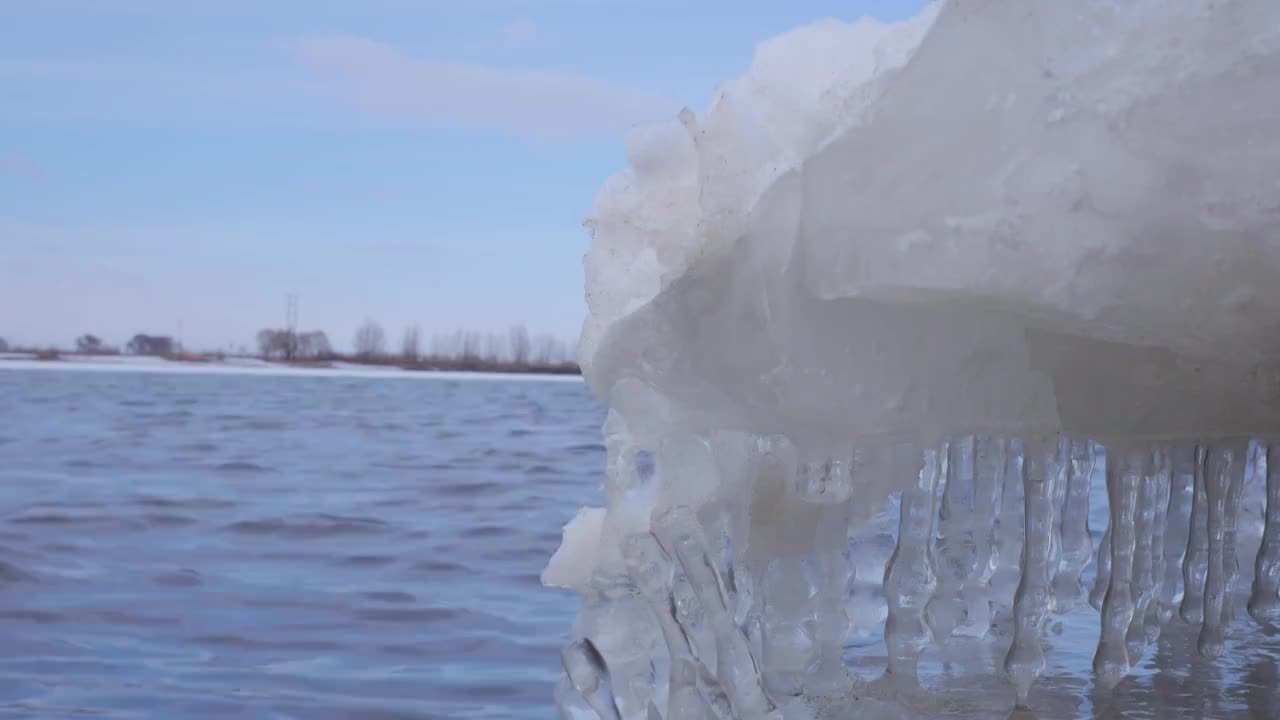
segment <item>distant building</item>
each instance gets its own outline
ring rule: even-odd
[[[126,345],[127,353],[138,355],[169,356],[175,353],[175,343],[172,337],[166,336],[152,336],[144,334],[137,334]]]

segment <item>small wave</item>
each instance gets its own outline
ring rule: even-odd
[[[366,608],[355,611],[355,615],[360,619],[376,622],[415,623],[443,623],[455,621],[468,614],[466,611],[442,608]]]
[[[171,498],[155,496],[142,496],[134,499],[133,504],[149,508],[170,509],[215,510],[232,508],[236,506],[236,501],[212,498]]]
[[[416,601],[416,597],[409,593],[397,591],[371,591],[363,594],[365,598],[379,602],[396,603],[411,603]]]
[[[368,507],[377,508],[398,508],[402,509],[417,504],[419,500],[411,498],[390,497],[383,499],[368,503]]]
[[[273,473],[277,471],[273,468],[246,461],[233,461],[219,464],[214,467],[215,471],[233,473]]]
[[[343,649],[342,645],[330,641],[314,640],[269,640],[228,633],[196,636],[189,638],[189,642],[199,645],[246,650],[265,650],[281,652],[334,652]]]
[[[156,405],[155,401],[135,399],[123,399],[118,403],[121,407],[144,408],[157,406]]]
[[[8,522],[17,525],[55,526],[79,524],[88,521],[92,522],[95,518],[54,512],[38,512],[10,518]]]
[[[375,461],[369,464],[374,468],[396,470],[421,471],[431,469],[432,465],[428,463],[402,460],[400,461]]]
[[[391,564],[397,560],[393,556],[378,555],[354,555],[338,559],[335,563],[341,566],[358,567],[379,567]]]
[[[152,583],[160,586],[169,587],[196,587],[203,584],[203,579],[199,572],[192,569],[184,568],[176,571],[158,574],[151,578]]]
[[[80,458],[72,458],[64,461],[63,465],[68,468],[77,469],[96,469],[109,467],[114,463],[100,459]]]
[[[464,528],[458,533],[461,537],[469,539],[483,539],[509,537],[518,533],[517,531],[506,525],[482,524],[469,526]]]
[[[0,583],[13,583],[30,582],[35,580],[35,576],[11,563],[0,560]]]
[[[103,610],[92,613],[95,618],[117,625],[129,625],[143,627],[149,627],[176,624],[180,622],[180,618],[157,617],[141,615],[125,611],[115,610]]]
[[[416,571],[432,574],[460,573],[468,571],[468,567],[460,563],[449,560],[425,560],[414,564],[413,569]]]
[[[543,547],[527,546],[516,548],[504,549],[490,553],[485,553],[484,556],[495,561],[511,563],[525,560],[531,566],[535,565],[539,566],[544,565],[551,552],[559,541],[558,537],[555,542],[548,542]]]
[[[148,513],[143,518],[143,522],[150,527],[181,527],[193,525],[199,523],[196,519],[189,516],[171,513]]]
[[[8,620],[27,623],[44,624],[53,624],[60,623],[66,620],[66,616],[60,613],[32,608],[19,608],[15,609],[0,609],[0,620]]]
[[[386,522],[374,518],[337,516],[325,514],[310,514],[298,516],[239,521],[226,526],[226,530],[239,534],[256,535],[276,535],[303,538],[331,537],[350,535],[367,535],[385,532],[389,526]]]
[[[432,487],[433,494],[448,497],[471,496],[483,496],[506,488],[503,484],[489,480],[463,481],[447,481],[437,484]]]
[[[288,429],[290,425],[289,421],[252,417],[241,422],[240,424],[228,429],[241,430],[264,431],[275,431]]]

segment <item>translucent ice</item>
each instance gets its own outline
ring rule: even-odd
[[[1280,53],[1280,4],[1267,0],[1105,0],[1084,3],[951,0],[900,24],[826,21],[764,42],[747,74],[720,87],[709,106],[628,138],[628,169],[606,182],[587,221],[593,240],[585,261],[589,313],[579,354],[586,380],[609,407],[604,508],[584,511],[569,525],[543,580],[578,591],[584,598],[559,691],[560,705],[623,718],[844,717],[956,709],[920,674],[935,661],[998,677],[1001,710],[1038,704],[1035,688],[1055,672],[1047,633],[1089,614],[1097,629],[1094,686],[1116,690],[1142,657],[1158,662],[1170,627],[1189,627],[1205,656],[1221,655],[1239,604],[1264,626],[1280,623],[1280,456],[1251,451],[1280,432]],[[1263,499],[1256,530],[1240,522],[1253,484]],[[876,668],[863,650],[876,633],[885,639]],[[991,715],[991,692],[967,701]]]

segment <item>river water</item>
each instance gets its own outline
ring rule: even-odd
[[[0,718],[554,718],[552,691],[560,672],[559,655],[579,606],[574,595],[542,588],[537,576],[559,543],[559,528],[584,504],[599,505],[604,411],[581,381],[477,378],[379,373],[364,377],[320,372],[286,375],[115,370],[91,372],[0,363]],[[1089,667],[1098,632],[1098,613],[1085,610],[1050,621],[1045,638],[1051,666],[1031,698],[1041,718],[1280,718],[1280,637],[1262,632],[1238,611],[1226,656],[1211,664],[1194,653],[1194,629],[1175,620],[1113,695],[1094,694]],[[945,717],[1007,717],[1012,698],[1000,667],[1006,642],[955,641],[922,657],[922,682],[936,692],[926,705]],[[851,642],[849,664],[866,679],[877,676],[885,664],[875,623]],[[1101,487],[1094,485],[1094,543],[1106,523]],[[1261,516],[1256,486],[1244,521],[1256,538]],[[887,556],[894,539],[885,534],[880,554]],[[865,574],[872,585],[881,563]]]
[[[551,718],[560,652],[578,605],[573,595],[542,589],[537,577],[559,541],[559,528],[584,504],[598,504],[603,411],[580,382],[396,377],[274,376],[0,369],[0,717],[294,718]]]

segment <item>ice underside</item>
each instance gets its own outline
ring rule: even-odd
[[[583,605],[564,656],[557,703],[567,718],[985,717],[1040,705],[1047,718],[1082,712],[1078,705],[1047,707],[1053,693],[1087,695],[1094,710],[1125,690],[1138,666],[1187,646],[1210,667],[1237,655],[1232,644],[1280,632],[1280,4],[1272,0],[954,1],[900,24],[822,22],[764,43],[747,75],[722,86],[708,108],[628,138],[629,169],[606,183],[588,221],[594,239],[586,260],[589,310],[580,357],[591,388],[609,403],[604,508],[585,509],[572,521],[543,581],[579,591]],[[1055,648],[1092,647],[1087,682],[1064,681]],[[1280,698],[1273,665],[1259,692]]]

